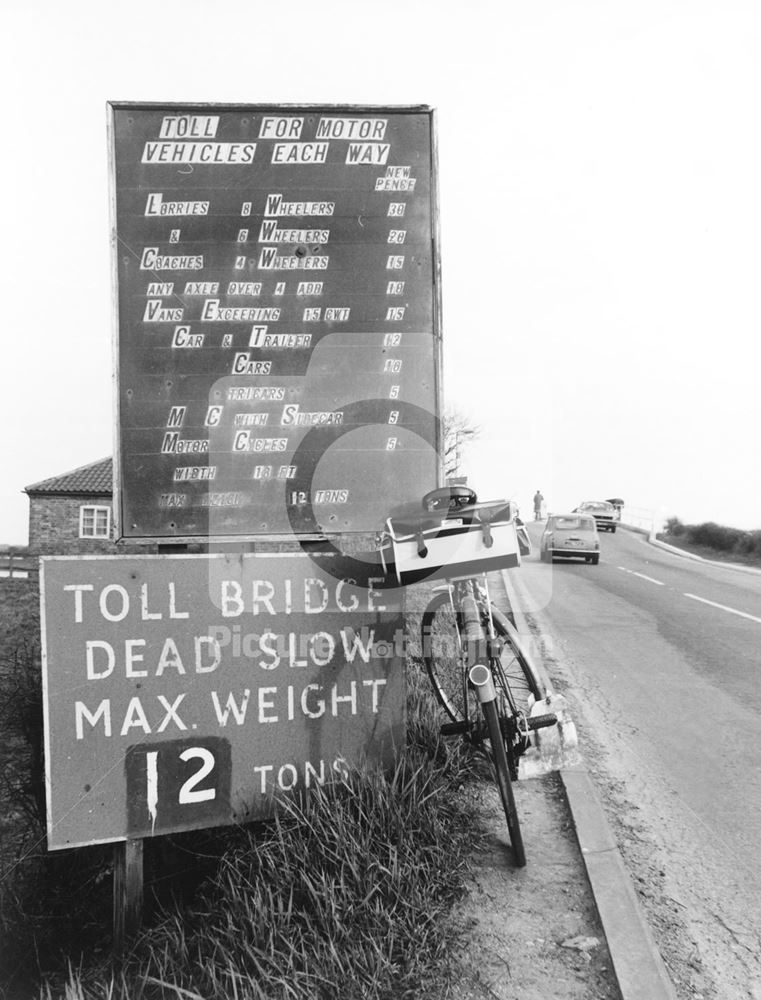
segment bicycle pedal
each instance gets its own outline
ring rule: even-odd
[[[541,715],[527,718],[528,729],[532,731],[542,728],[553,726],[558,722],[557,716],[553,713],[549,714]]]

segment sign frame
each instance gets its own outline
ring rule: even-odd
[[[123,466],[126,453],[121,441],[120,338],[119,235],[117,231],[117,176],[115,122],[116,113],[130,110],[172,114],[217,114],[243,111],[259,115],[361,115],[388,116],[425,115],[428,119],[429,156],[430,174],[426,177],[429,188],[431,315],[430,333],[432,344],[433,439],[429,444],[434,452],[435,481],[421,484],[420,494],[443,482],[443,432],[441,426],[442,396],[442,283],[441,278],[438,143],[435,109],[427,105],[315,104],[262,104],[207,102],[132,102],[108,101],[107,106],[108,116],[111,231],[113,347],[115,392],[114,403],[114,526],[117,542],[139,545],[201,543],[250,543],[262,539],[272,542],[315,540],[345,535],[363,535],[380,527],[362,526],[331,530],[322,525],[316,531],[309,517],[305,528],[289,526],[286,530],[257,530],[255,523],[248,529],[228,533],[215,531],[210,517],[207,532],[186,531],[181,527],[173,532],[131,531],[127,523],[125,508],[125,478]],[[415,501],[416,495],[403,498]]]
[[[42,556],[40,563],[41,648],[48,851],[118,842],[264,818],[273,812],[281,770],[299,777],[282,791],[310,787],[306,772],[319,766],[323,784],[337,768],[334,757],[356,767],[366,758],[389,764],[403,746],[406,727],[406,659],[403,591],[359,585],[342,573],[339,560],[328,553],[208,553]],[[214,774],[216,804],[192,794],[205,774]],[[134,787],[145,789],[150,765],[157,796],[152,813],[146,797],[135,802]],[[165,796],[189,788],[191,811],[177,810],[183,800]],[[203,768],[213,756],[216,770]]]

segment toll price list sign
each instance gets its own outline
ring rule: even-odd
[[[228,537],[368,531],[380,528],[392,505],[415,499],[437,484],[439,378],[438,285],[433,115],[428,108],[277,108],[257,106],[112,105],[111,118],[117,295],[119,415],[117,477],[120,535],[131,539]]]
[[[50,557],[42,559],[43,668],[49,849],[57,849],[247,821],[270,814],[274,794],[312,787],[338,779],[351,766],[375,761],[388,766],[404,742],[404,640],[399,595],[339,577],[333,557],[255,555]]]

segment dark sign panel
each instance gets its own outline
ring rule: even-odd
[[[232,823],[268,815],[275,793],[310,787],[338,778],[349,765],[375,760],[388,764],[404,741],[404,644],[398,594],[357,585],[337,574],[332,556],[289,555],[54,557],[42,559],[43,664],[49,848],[55,849]]]
[[[437,484],[439,321],[432,110],[425,108],[385,108],[111,105],[118,303],[119,412],[117,477],[120,534],[131,539],[228,537],[355,532],[378,529],[393,504],[415,499]]]

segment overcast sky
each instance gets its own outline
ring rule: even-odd
[[[273,3],[185,0],[119,3],[15,1],[3,18],[3,91],[2,390],[0,397],[0,542],[25,543],[27,536],[27,485],[113,453],[111,264],[110,260],[106,101],[395,104],[435,106],[439,137],[445,395],[483,429],[467,460],[471,480],[482,497],[511,496],[527,510],[536,487],[556,511],[587,499],[619,495],[638,507],[662,509],[687,521],[711,520],[746,528],[761,528],[758,432],[761,409],[761,295],[761,4],[750,2],[563,0],[556,2],[386,0],[378,5],[330,0]]]

